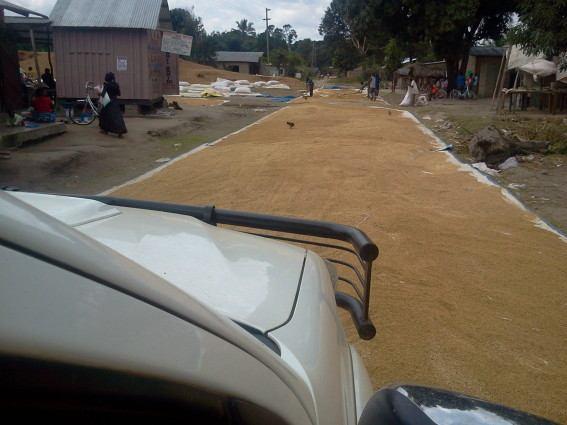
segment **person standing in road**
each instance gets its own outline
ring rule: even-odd
[[[369,83],[369,96],[370,100],[375,101],[376,101],[379,92],[380,78],[379,74],[375,72],[371,75]]]
[[[314,81],[309,77],[307,80],[307,89],[310,97],[313,97],[314,85]]]
[[[101,131],[105,134],[112,133],[117,134],[120,139],[123,135],[127,133],[127,129],[124,121],[119,103],[117,99],[121,94],[119,85],[116,81],[113,72],[106,73],[104,87],[101,94],[101,99],[102,107],[99,118],[99,124]]]
[[[417,83],[414,78],[413,70],[411,68],[408,76],[410,80],[406,94],[404,98],[400,104],[400,106],[414,106],[416,97],[419,93],[419,89]]]
[[[369,85],[369,98],[372,102],[376,100],[376,92],[377,82],[376,75],[377,74],[373,73],[370,78]]]
[[[379,92],[380,88],[381,80],[379,73],[375,73],[376,82],[375,95],[374,101],[379,96]]]

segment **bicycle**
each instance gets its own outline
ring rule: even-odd
[[[451,99],[459,99],[461,100],[474,99],[476,98],[476,94],[471,90],[469,86],[465,86],[462,90],[454,89],[451,91],[450,96]]]
[[[97,106],[98,102],[97,98],[90,96],[96,94],[94,82],[86,82],[85,86],[86,94],[86,98],[75,101],[70,108],[67,108],[67,117],[74,123],[80,125],[89,125],[94,122],[97,117],[99,117],[99,110]]]

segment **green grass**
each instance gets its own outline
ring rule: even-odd
[[[478,115],[449,115],[447,120],[456,125],[457,126],[456,130],[460,135],[465,136],[470,136],[474,134],[480,130],[490,125],[495,125],[499,128],[503,128],[496,123],[494,117],[490,117]]]

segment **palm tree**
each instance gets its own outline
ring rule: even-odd
[[[254,36],[256,33],[253,22],[249,22],[248,20],[244,18],[239,21],[236,21],[236,29],[233,29],[240,32],[244,35]]]

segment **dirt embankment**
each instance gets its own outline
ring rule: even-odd
[[[295,90],[300,90],[305,88],[305,82],[289,77],[276,77],[276,78],[265,76],[243,74],[203,65],[193,62],[180,59],[179,64],[179,77],[180,81],[186,81],[193,84],[208,84],[215,81],[219,78],[234,80],[247,80],[251,82],[262,81],[277,80],[288,85]]]

